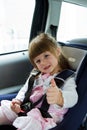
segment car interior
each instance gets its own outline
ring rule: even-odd
[[[42,32],[49,33],[53,36],[54,36],[60,46],[62,50],[62,51],[68,60],[71,67],[74,72],[75,70],[75,81],[77,85],[77,91],[79,96],[79,100],[77,104],[73,107],[69,109],[68,113],[64,116],[64,120],[54,128],[50,129],[53,130],[87,130],[87,32],[86,35],[81,37],[81,35],[78,37],[73,36],[69,38],[71,39],[62,40],[62,38],[57,38],[60,27],[60,19],[61,15],[62,5],[63,2],[75,5],[75,6],[79,5],[81,7],[85,7],[86,10],[87,8],[87,0],[34,0],[35,2],[34,10],[33,14],[32,23],[31,25],[28,44],[29,44],[32,39],[40,33]],[[0,101],[5,100],[12,100],[16,96],[18,92],[25,83],[33,67],[30,62],[29,60],[28,53],[28,46],[27,44],[27,49],[11,52],[0,53]],[[11,125],[1,125],[0,128],[3,129],[7,128],[13,130],[17,129],[15,128]],[[73,17],[71,12],[70,16],[71,16],[71,21],[73,21]],[[84,24],[86,31],[87,29],[86,24]],[[68,26],[70,21],[68,19]],[[69,28],[65,29],[69,31]],[[65,20],[64,18],[64,22],[66,22]],[[63,26],[62,24],[62,28],[64,28]],[[66,33],[64,32],[65,33],[61,35],[63,35]],[[76,27],[78,23],[77,22]]]

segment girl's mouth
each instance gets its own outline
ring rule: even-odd
[[[44,67],[44,70],[46,70],[50,68],[50,64],[49,66]]]

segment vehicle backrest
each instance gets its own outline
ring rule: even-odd
[[[87,51],[87,50],[82,49],[74,47],[75,46],[71,46],[63,45],[65,46],[61,46],[62,51],[65,56],[68,60],[72,69],[75,70],[76,70],[83,57],[84,57]]]
[[[65,116],[63,121],[54,128],[50,129],[53,130],[78,130],[78,129],[80,126],[87,112],[87,54],[86,54],[82,61],[81,62],[81,63],[78,67],[76,74],[75,81],[76,79],[77,89],[77,90],[79,97],[78,103],[73,107],[69,109],[69,110]]]

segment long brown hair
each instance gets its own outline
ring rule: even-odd
[[[46,51],[50,51],[53,55],[56,55],[56,51],[55,51],[59,46],[55,39],[56,38],[54,38],[49,34],[42,33],[38,35],[30,42],[29,47],[29,57],[30,61],[35,68],[36,66],[33,60],[35,57]],[[70,66],[67,59],[66,58],[62,53],[62,51],[58,58],[58,63],[60,67],[62,70],[65,69],[69,69],[70,67]]]

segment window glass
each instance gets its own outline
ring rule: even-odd
[[[70,40],[76,38],[83,38],[87,37],[87,8],[85,7],[79,6],[77,5],[64,2],[62,4],[60,19],[59,26],[57,34],[57,40],[60,41],[65,41]]]
[[[0,0],[0,54],[5,53],[13,52],[17,51],[26,50],[28,47],[29,38],[31,27],[33,15],[35,4],[35,0]]]

